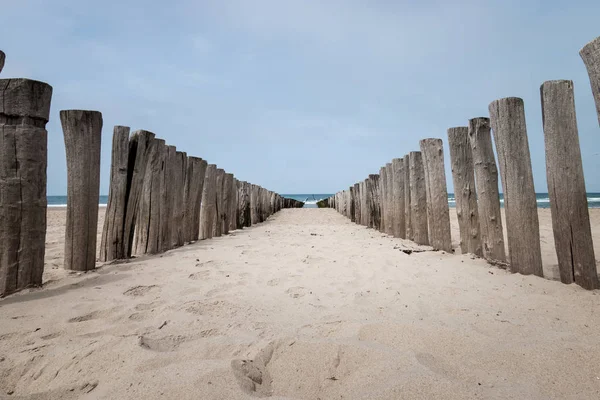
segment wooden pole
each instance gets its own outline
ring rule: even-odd
[[[386,204],[387,192],[386,188],[387,180],[387,175],[385,167],[381,167],[379,172],[378,189],[379,206],[380,214],[380,218],[379,231],[383,233],[385,232],[387,223],[386,216],[387,218],[387,202]]]
[[[588,290],[600,288],[597,274],[584,177],[580,149],[574,98],[573,81],[564,80],[560,81],[547,81],[541,87],[542,112],[545,141],[548,189],[550,200],[555,246],[559,266],[561,281],[568,284],[574,282]]]
[[[590,81],[592,92],[594,97],[599,125],[600,123],[600,36],[585,45],[580,51],[580,55],[586,67]]]
[[[227,173],[224,176],[223,185],[222,204],[222,214],[221,224],[222,222],[221,230],[223,234],[228,234],[229,232],[231,212],[232,196],[233,174]]]
[[[238,227],[242,228],[251,226],[251,186],[248,182],[244,181],[241,184],[239,191],[239,220]]]
[[[385,193],[386,197],[385,199],[386,209],[386,228],[385,232],[389,235],[394,235],[394,227],[397,223],[395,219],[394,211],[393,196],[393,191],[394,179],[393,172],[392,163],[386,163],[385,169],[386,173],[386,189]]]
[[[123,259],[127,257],[124,245],[124,229],[127,197],[129,146],[129,140],[130,128],[123,126],[115,126],[113,132],[112,149],[109,193],[104,222],[99,257],[100,261],[110,261],[116,259]]]
[[[41,285],[44,266],[47,200],[46,194],[47,144],[47,132],[45,127],[48,120],[53,87],[45,83],[24,79],[0,79],[0,298],[28,287]]]
[[[469,120],[468,133],[473,159],[479,218],[483,257],[488,260],[504,263],[506,260],[498,182],[498,172],[494,156],[490,128],[490,122],[489,118],[482,117]]]
[[[412,216],[412,205],[411,201],[412,197],[411,193],[410,170],[410,160],[409,153],[403,157],[404,165],[404,195],[405,199],[404,206],[406,233],[405,238],[409,240],[414,240],[414,234]]]
[[[360,185],[359,183],[355,183],[353,187],[354,201],[354,222],[358,224],[360,224],[361,210],[361,202]]]
[[[429,242],[433,248],[449,252],[453,252],[451,237],[448,200],[443,151],[443,143],[441,139],[433,138],[420,140],[420,146],[422,155],[427,199],[427,218],[428,222]]]
[[[165,146],[165,158],[163,164],[161,188],[161,199],[160,222],[161,234],[159,238],[159,251],[168,251],[173,247],[172,245],[174,210],[174,203],[175,193],[178,189],[175,181],[176,153],[176,146]]]
[[[133,133],[129,141],[128,171],[127,176],[127,191],[126,195],[127,201],[124,230],[124,247],[126,254],[126,258],[130,258],[134,250],[134,235],[141,201],[144,178],[147,165],[152,144],[155,139],[154,133],[141,130]]]
[[[174,247],[179,247],[185,245],[185,212],[186,208],[185,193],[186,176],[188,167],[188,158],[186,152],[177,151],[175,157],[175,162],[173,172],[174,173],[173,182],[174,187],[173,194],[173,220],[172,237],[171,242]]]
[[[369,192],[370,203],[369,210],[371,215],[370,222],[373,229],[379,230],[381,225],[381,214],[380,191],[379,187],[380,183],[380,176],[377,174],[369,174],[369,186],[370,194]]]
[[[372,193],[371,180],[368,178],[363,181],[364,189],[364,196],[363,200],[364,208],[363,215],[364,225],[369,228],[373,228],[374,224],[373,223],[373,214]]]
[[[454,189],[454,195],[456,203],[456,211],[459,225],[461,254],[470,253],[481,257],[483,254],[481,245],[479,216],[477,204],[477,196],[475,186],[475,182],[473,158],[469,135],[469,127],[456,127],[454,128],[449,128],[447,132],[448,136]]]
[[[100,158],[102,122],[102,113],[95,111],[73,110],[62,110],[60,114],[65,143],[68,185],[64,269],[80,271],[86,271],[95,269],[100,175]]]
[[[223,188],[224,184],[225,172],[223,169],[217,168],[216,173],[216,217],[213,221],[213,237],[220,237],[222,234],[222,222],[224,217],[223,196]]]
[[[527,135],[523,99],[513,97],[496,100],[489,105],[490,119],[498,156],[502,183],[507,224],[507,233],[511,271],[523,274],[534,274],[538,276],[543,276],[540,244],[539,225]]]
[[[258,204],[258,186],[251,183],[250,188],[250,207],[251,225],[255,225],[259,222],[258,217],[258,212],[257,214],[258,207],[257,202]]]
[[[204,199],[204,195],[205,179],[208,173],[208,162],[198,157],[189,156],[187,160],[187,168],[185,177],[184,194],[184,238],[185,242],[194,242],[200,238],[201,210]]]
[[[0,50],[0,71],[1,73],[5,64],[5,54],[4,52]]]
[[[237,221],[238,199],[238,181],[234,176],[232,183],[231,182],[230,195],[231,199],[229,213],[230,218],[229,219],[229,231],[233,231],[237,229]]]
[[[429,244],[427,205],[427,192],[426,188],[424,167],[421,152],[414,151],[409,153],[410,188],[411,200],[411,222],[413,241],[424,246]]]
[[[394,224],[393,227],[393,233],[394,237],[402,238],[406,238],[405,202],[405,181],[404,160],[401,158],[394,158],[392,161],[392,199],[391,204]]]
[[[201,206],[201,213],[200,222],[201,228],[200,237],[203,239],[209,239],[213,237],[215,221],[217,218],[217,169],[215,164],[209,164],[206,169],[203,188]]]

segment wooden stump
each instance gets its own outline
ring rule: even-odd
[[[213,231],[216,219],[217,219],[217,171],[216,165],[212,164],[209,164],[206,169],[203,188],[201,206],[201,215],[200,220],[201,230],[200,234],[202,239],[209,239],[213,237]]]
[[[540,245],[539,224],[527,134],[523,100],[519,98],[505,98],[492,102],[489,106],[490,119],[498,156],[504,196],[510,264],[512,271],[527,274],[543,275]]]
[[[369,174],[369,197],[370,201],[369,208],[371,228],[379,230],[381,225],[381,214],[380,191],[379,187],[380,183],[380,176],[377,174]]]
[[[425,179],[425,174],[422,157],[422,152],[409,152],[410,189],[411,199],[411,222],[413,241],[424,246],[429,244],[427,202],[427,193]]]
[[[24,79],[0,79],[0,297],[16,292],[28,287],[41,285],[44,266],[47,199],[46,195],[47,141],[47,132],[45,128],[48,119],[53,88],[46,83]]]
[[[187,166],[184,190],[184,205],[185,209],[184,220],[184,238],[185,242],[194,242],[200,238],[201,210],[204,199],[204,195],[205,179],[207,175],[208,166],[207,161],[197,157],[190,156],[187,160]]]
[[[73,110],[62,110],[60,116],[64,136],[67,164],[67,170],[68,186],[64,268],[77,271],[86,271],[95,269],[99,196],[101,134],[102,128],[102,113],[95,111]]]
[[[0,50],[0,72],[2,72],[5,62],[5,54],[4,52]]]
[[[128,178],[129,142],[130,127],[122,126],[115,126],[113,133],[109,195],[106,209],[100,248],[100,261],[108,261],[127,258],[124,236],[125,219],[127,200]]]
[[[580,149],[575,109],[573,81],[561,80],[563,81],[547,81],[541,87],[542,112],[545,141],[548,190],[550,200],[555,246],[559,266],[561,281],[568,284],[574,282],[588,290],[599,288],[588,207]]]
[[[222,234],[228,234],[229,232],[230,223],[232,198],[233,194],[232,190],[233,180],[233,174],[226,173],[223,178],[222,202],[221,221],[221,230]]]
[[[483,256],[481,244],[479,217],[475,184],[474,167],[468,127],[456,127],[454,128],[449,128],[447,132],[449,142],[451,165],[454,187],[454,194],[456,205],[456,211],[459,225],[461,254],[471,253],[480,257]]]
[[[154,133],[142,130],[134,132],[130,138],[129,143],[128,169],[127,176],[127,192],[126,196],[127,200],[124,229],[124,247],[126,254],[126,258],[130,258],[134,250],[134,237],[136,224],[140,207],[144,178],[150,152],[155,137]]]
[[[410,170],[410,158],[408,154],[403,157],[404,165],[404,197],[405,199],[404,206],[406,233],[405,238],[409,240],[414,240],[412,214],[412,205],[411,201],[412,197],[411,193]]]
[[[396,158],[392,160],[392,196],[391,205],[393,216],[394,225],[393,226],[393,233],[394,237],[405,239],[406,237],[405,203],[405,179],[404,160],[401,158]]]
[[[165,141],[161,139],[154,139],[150,146],[147,164],[144,175],[139,207],[135,225],[134,254],[140,255],[147,254],[158,254],[161,250],[160,244],[161,233],[161,217],[162,193],[162,187],[164,179],[164,163],[167,151]]]
[[[423,162],[427,200],[427,214],[429,238],[430,245],[436,249],[445,251],[450,253],[453,252],[452,246],[449,213],[448,196],[446,182],[443,151],[443,143],[441,139],[433,138],[420,140],[420,145]]]
[[[600,36],[585,45],[580,51],[580,55],[587,69],[588,74],[595,102],[599,125],[600,123]]]
[[[179,247],[184,245],[186,241],[185,232],[185,224],[186,202],[185,197],[186,177],[188,166],[188,158],[186,152],[177,151],[175,157],[173,172],[173,204],[172,235],[171,242],[174,247]],[[199,222],[195,225],[199,226]]]

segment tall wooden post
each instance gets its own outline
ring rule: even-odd
[[[445,172],[443,150],[443,143],[441,139],[431,138],[419,141],[422,155],[425,177],[425,181],[427,201],[427,214],[429,237],[430,245],[437,249],[443,250],[447,252],[453,252],[451,238],[451,233],[449,215],[448,195],[447,190]]]
[[[113,133],[109,193],[104,222],[101,240],[100,253],[99,257],[100,261],[110,261],[116,259],[123,259],[127,257],[124,238],[124,230],[127,199],[128,179],[129,140],[130,128],[123,126],[115,126]]]
[[[354,197],[354,222],[358,224],[362,223],[361,222],[360,220],[361,214],[361,202],[360,185],[359,183],[355,183],[353,187]]]
[[[251,186],[247,181],[242,181],[239,190],[239,201],[238,205],[239,211],[238,213],[239,217],[238,228],[251,227]]]
[[[175,179],[176,153],[176,146],[166,146],[164,155],[162,183],[161,184],[161,199],[160,222],[161,232],[159,240],[159,251],[163,252],[171,249],[173,244],[172,241],[173,232],[174,206],[175,193],[178,189]]]
[[[179,247],[185,245],[185,216],[186,206],[185,195],[186,175],[188,167],[188,158],[186,152],[177,151],[175,157],[175,162],[173,170],[174,175],[173,180],[174,189],[173,194],[173,220],[172,237],[171,242],[174,247]]]
[[[222,200],[221,225],[221,232],[224,234],[228,234],[230,225],[230,214],[231,210],[232,196],[233,174],[225,173],[223,180]]]
[[[590,223],[586,191],[581,158],[574,99],[573,81],[561,80],[563,81],[547,81],[541,87],[542,113],[545,142],[548,191],[550,200],[555,246],[559,266],[561,281],[568,284],[574,282],[586,289],[596,289],[600,287],[598,279]]]
[[[380,218],[379,231],[383,233],[385,232],[387,223],[386,219],[387,207],[386,199],[387,197],[386,189],[387,179],[387,175],[385,167],[381,167],[379,172],[378,189],[379,206],[380,214]]]
[[[213,237],[213,228],[216,222],[214,222],[217,218],[217,169],[215,164],[209,164],[206,169],[203,188],[201,206],[201,215],[200,220],[201,230],[200,235],[201,239],[209,239]]]
[[[95,268],[99,196],[101,135],[102,127],[102,113],[95,111],[73,110],[62,110],[60,116],[64,136],[66,153],[68,186],[64,268],[79,271],[87,271]]]
[[[351,221],[351,222],[355,222],[355,207],[356,209],[355,201],[355,197],[354,186],[350,186],[349,189],[349,217]]]
[[[251,225],[255,225],[259,222],[258,217],[258,212],[257,214],[258,207],[257,202],[258,204],[258,186],[251,183],[250,188],[250,209]]]
[[[46,194],[47,142],[47,133],[45,126],[48,120],[52,93],[52,87],[46,83],[24,79],[0,79],[0,297],[10,294],[28,287],[41,285],[44,266],[47,200]]]
[[[389,235],[394,235],[394,227],[397,222],[395,220],[393,204],[393,183],[394,179],[393,172],[392,163],[386,163],[385,169],[386,173],[386,196],[385,200],[386,206],[386,227],[385,232]]]
[[[424,170],[421,152],[414,151],[409,153],[410,188],[411,202],[411,224],[413,239],[417,244],[428,245],[429,243],[427,206],[427,195]]]
[[[393,233],[394,237],[402,238],[406,238],[405,202],[405,181],[404,160],[401,158],[394,158],[392,161],[392,208],[394,225],[393,228]]]
[[[449,128],[447,132],[449,142],[451,165],[454,187],[454,195],[456,203],[456,211],[459,225],[461,254],[470,253],[481,257],[483,254],[481,246],[479,216],[477,204],[477,196],[475,186],[474,168],[472,152],[468,131],[468,127],[456,127],[454,128]]]
[[[414,240],[414,234],[412,216],[412,202],[410,175],[410,160],[409,153],[403,157],[404,165],[404,193],[405,201],[404,206],[406,233],[405,238],[409,240]]]
[[[124,230],[124,247],[126,254],[126,258],[130,258],[134,250],[134,236],[139,213],[145,174],[152,145],[155,139],[154,133],[142,130],[140,131],[135,131],[130,138],[129,143],[128,169],[127,178],[127,201]]]
[[[527,274],[543,275],[540,245],[539,224],[527,134],[523,100],[515,97],[493,101],[489,106],[490,119],[498,156],[505,203],[510,264],[512,271]]]
[[[208,162],[198,157],[189,156],[187,160],[187,168],[185,177],[184,194],[184,238],[185,242],[194,242],[200,238],[201,211],[204,198],[205,179],[208,174]]]
[[[212,237],[218,237],[222,235],[222,222],[224,217],[223,198],[223,189],[225,176],[225,172],[223,169],[217,168],[216,173],[216,217],[213,221],[213,230]]]
[[[580,55],[587,69],[588,74],[595,102],[599,125],[600,123],[600,36],[585,45],[580,51]]]
[[[234,176],[231,186],[230,190],[231,196],[230,194],[231,199],[229,213],[230,218],[229,219],[229,231],[237,230],[237,220],[238,198],[238,181]]]
[[[370,204],[369,209],[371,216],[370,222],[373,229],[379,230],[381,225],[381,206],[380,191],[379,187],[380,183],[380,176],[377,174],[369,174],[369,188],[370,192],[369,194]]]
[[[498,172],[494,156],[490,130],[490,122],[489,118],[482,117],[469,120],[468,134],[473,158],[480,228],[483,255],[486,260],[493,261],[505,262],[506,260],[498,182]]]

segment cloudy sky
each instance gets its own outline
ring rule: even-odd
[[[500,97],[515,96],[524,98],[536,191],[547,192],[539,87],[545,79],[570,79],[574,81],[582,153],[588,191],[600,191],[600,131],[586,71],[577,51],[599,34],[600,1],[514,0],[483,1],[331,0],[118,0],[1,0],[0,47],[8,55],[2,77],[25,77],[49,82],[54,89],[49,130],[48,195],[66,195],[66,164],[58,111],[65,109],[94,109],[104,113],[101,194],[108,192],[112,127],[118,124],[151,131],[186,153],[201,157],[246,180],[282,193],[332,193],[378,172],[380,166],[417,148],[419,139],[435,136],[446,140],[446,128],[465,125],[470,117],[487,116],[488,103]],[[450,171],[447,167],[448,189],[452,191]]]

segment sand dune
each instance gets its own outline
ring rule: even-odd
[[[45,287],[0,299],[0,398],[160,399],[249,399],[267,395],[275,399],[460,399],[585,399],[600,398],[600,294],[554,281],[512,274],[467,255],[453,255],[430,251],[406,253],[401,250],[430,250],[353,224],[332,210],[306,209],[284,210],[262,224],[216,239],[203,241],[159,255],[104,266],[94,272],[69,274],[62,271],[62,240],[65,210],[49,209]],[[555,263],[549,210],[540,210],[545,270],[551,274]],[[600,226],[600,213],[592,209],[593,226]],[[600,231],[595,230],[596,243],[600,243]],[[454,238],[459,238],[453,221]]]

